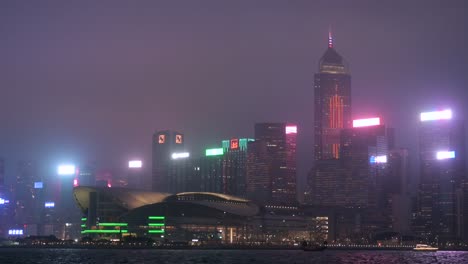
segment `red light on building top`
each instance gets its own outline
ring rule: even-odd
[[[233,150],[239,149],[239,139],[235,138],[237,139],[231,139],[230,142],[230,149]]]
[[[361,119],[353,120],[353,127],[362,127],[373,126],[380,125],[380,118],[376,117],[378,118],[373,118]]]
[[[290,126],[286,126],[285,129],[285,133],[288,134],[297,134],[297,126],[296,126],[288,125]]]

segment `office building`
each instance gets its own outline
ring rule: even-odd
[[[247,197],[252,200],[259,204],[267,204],[271,199],[271,189],[270,164],[267,151],[267,146],[265,141],[261,140],[257,140],[248,143],[247,173],[246,178],[247,183],[246,188]]]
[[[343,166],[347,172],[346,175],[346,183],[345,190],[348,202],[348,206],[355,207],[366,207],[383,208],[385,203],[385,198],[383,191],[384,180],[387,176],[388,146],[388,138],[386,126],[380,123],[380,118],[363,119],[353,120],[353,128],[342,130],[341,137],[341,157]]]
[[[266,146],[266,159],[268,163],[269,176],[271,184],[270,197],[270,203],[275,204],[280,204],[289,205],[297,203],[296,190],[296,149],[297,127],[296,125],[284,123],[257,123],[255,126],[255,140],[263,141]],[[264,166],[261,162],[260,166]]]
[[[380,123],[380,118],[372,118],[368,119],[361,119],[353,121],[355,127],[341,130],[340,137],[341,152],[340,159],[318,160],[308,175],[308,181],[309,189],[306,194],[306,203],[319,206],[332,206],[358,208],[382,208],[385,203],[385,196],[383,192],[384,181],[388,176],[387,168],[388,146],[389,138],[393,133],[387,134],[387,130],[385,126]]]
[[[168,165],[172,158],[172,154],[179,152],[184,152],[184,135],[178,132],[166,130],[164,131],[159,131],[154,134],[152,138],[152,191],[168,191],[168,180],[167,176],[168,170]]]
[[[316,160],[338,159],[340,152],[340,132],[342,128],[351,128],[351,78],[348,65],[341,55],[336,52],[331,34],[330,32],[329,39],[328,48],[320,60],[319,65],[319,71],[314,78],[314,130],[314,155]]]
[[[460,228],[459,229],[459,235],[461,238],[463,242],[468,243],[468,179],[466,178],[465,177],[464,181],[458,191],[457,196],[458,203],[457,204],[457,209],[459,213],[458,215],[457,224]]]
[[[385,199],[384,207],[387,212],[391,212],[390,214],[393,231],[405,234],[409,234],[410,230],[411,206],[411,200],[409,184],[410,184],[409,175],[409,153],[407,149],[402,148],[398,149],[393,149],[389,151],[387,167],[387,176],[384,180],[383,187],[383,195]]]
[[[96,182],[96,166],[92,164],[83,164],[85,165],[79,167],[78,174],[78,180],[77,184],[81,186],[95,186]]]
[[[125,187],[137,189],[143,189],[142,181],[143,179],[143,161],[141,160],[130,160],[129,162],[128,160],[127,175],[126,181],[127,185]]]
[[[223,176],[224,156],[225,153],[223,148],[215,148],[211,149],[206,149],[205,156],[201,157],[197,165],[193,167],[194,178],[194,182],[193,186],[196,187],[193,191],[210,192],[223,193],[224,187],[226,186],[225,179]]]
[[[5,162],[3,158],[0,158],[0,194],[5,188]]]
[[[460,213],[457,209],[457,197],[456,193],[466,176],[465,163],[465,130],[463,121],[452,118],[452,110],[448,110],[421,113],[421,119],[419,131],[420,186],[419,184],[418,209],[415,227],[415,232],[423,238],[441,243],[453,241],[459,239],[461,235],[460,226],[457,222]]]
[[[30,161],[20,161],[18,164],[18,171],[16,177],[16,182],[14,191],[15,197],[15,222],[18,224],[29,224],[34,222],[35,215],[36,193],[36,187],[40,184],[42,187],[42,181],[38,175],[37,166],[36,162]]]
[[[196,160],[190,157],[190,152],[173,152],[171,158],[171,159],[167,164],[167,192],[172,193],[191,191],[196,191],[198,186],[194,182],[196,174]]]
[[[234,195],[241,197],[245,197],[246,193],[247,165],[248,147],[249,147],[248,143],[254,141],[254,139],[246,138],[232,138],[231,140],[222,140],[222,146],[224,154],[223,163],[223,180],[222,193]]]

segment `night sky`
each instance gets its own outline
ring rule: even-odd
[[[420,111],[450,106],[458,118],[468,119],[468,1],[372,1],[271,1],[218,1],[0,1],[0,155],[6,159],[8,177],[13,178],[19,159],[30,159],[39,162],[45,174],[62,161],[83,162],[96,161],[100,168],[123,168],[129,158],[142,158],[149,170],[151,154],[151,137],[155,130],[176,129],[186,134],[186,148],[195,155],[207,147],[219,146],[221,140],[233,137],[253,137],[254,122],[296,122],[299,126],[298,144],[299,178],[302,184],[313,159],[313,78],[318,69],[318,61],[327,48],[328,27],[332,26],[336,50],[349,62],[352,76],[352,98],[353,118],[381,115],[386,124],[396,128],[397,145],[409,148],[413,157],[417,154],[417,128]]]

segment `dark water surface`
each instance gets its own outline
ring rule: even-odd
[[[423,252],[403,251],[346,251],[330,250],[322,252],[306,252],[299,250],[167,250],[155,249],[133,250],[111,249],[36,249],[4,248],[0,251],[0,264],[21,263],[48,263],[57,264],[80,263],[161,263],[224,263],[228,264],[235,263],[286,263],[290,264],[297,263],[377,263],[381,264],[392,263],[445,263],[455,264],[468,263],[468,252],[456,251]]]

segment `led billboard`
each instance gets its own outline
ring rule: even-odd
[[[370,163],[387,163],[387,157],[386,155],[382,155],[380,156],[371,156],[370,159]]]
[[[131,168],[141,168],[142,166],[142,161],[140,160],[132,160],[128,162],[128,167]]]
[[[58,175],[71,175],[75,174],[75,166],[73,165],[60,165],[57,171]]]
[[[8,230],[8,235],[23,235],[23,230],[19,229],[12,229]]]
[[[233,139],[231,139],[230,142],[230,148],[231,150],[235,150],[239,149],[239,139],[235,138]]]
[[[171,157],[173,158],[171,159],[178,159],[187,158],[191,155],[187,152],[182,152],[180,153],[173,153]]]
[[[451,159],[455,158],[455,151],[438,151],[436,154],[436,159],[441,160],[447,159]]]
[[[288,134],[297,134],[297,126],[291,125],[289,125],[285,127],[285,133]]]
[[[224,153],[224,149],[222,148],[214,148],[210,149],[206,149],[205,151],[205,155],[208,156],[214,156],[223,155]]]
[[[43,187],[43,182],[34,182],[34,188],[37,189],[42,189]]]
[[[44,207],[47,208],[54,208],[55,207],[55,203],[53,202],[45,202]]]
[[[0,205],[9,204],[9,200],[8,200],[1,198],[0,199]]]
[[[445,109],[447,110],[429,112],[425,112],[421,113],[420,118],[421,121],[427,121],[438,120],[451,119],[452,117],[452,111],[449,109]]]
[[[353,120],[353,127],[362,127],[373,126],[380,125],[380,118],[376,117],[377,118],[373,118],[361,119]]]

